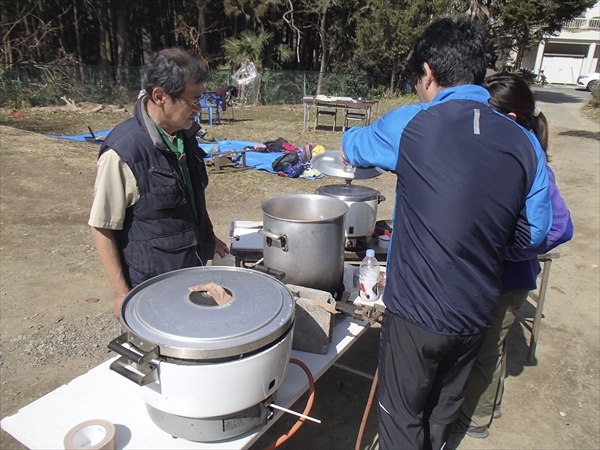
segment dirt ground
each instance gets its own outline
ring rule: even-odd
[[[94,250],[87,221],[93,190],[97,145],[49,138],[41,133],[85,133],[85,124],[93,120],[95,129],[108,128],[128,116],[128,112],[68,115],[60,128],[47,116],[68,114],[60,108],[28,111],[28,119],[9,118],[6,111],[0,111],[0,381],[0,417],[4,418],[112,356],[105,345],[119,333],[118,323],[112,318],[111,292]],[[553,265],[535,363],[528,364],[526,358],[530,333],[526,326],[535,312],[533,306],[524,308],[509,338],[509,367],[503,406],[503,418],[494,422],[487,440],[453,438],[449,447],[465,449],[544,448],[600,448],[600,390],[599,232],[599,124],[583,111],[585,94],[568,87],[553,87],[536,91],[537,103],[550,121],[551,164],[556,173],[558,185],[570,209],[575,227],[575,239],[559,248],[561,256]],[[311,415],[324,420],[322,425],[307,423],[281,448],[352,448],[372,382],[334,366],[317,382],[317,399]],[[262,220],[260,204],[269,197],[296,192],[310,193],[320,186],[340,182],[329,177],[314,181],[284,179],[264,172],[250,171],[211,175],[207,203],[218,237],[227,239],[231,220]],[[324,129],[302,133],[302,108],[298,106],[262,107],[259,115],[236,108],[236,121],[213,127],[212,134],[239,139],[263,141],[282,136],[298,146],[310,140],[337,150],[342,136]],[[373,328],[341,359],[342,363],[369,373],[375,372],[378,330]],[[359,183],[379,189],[388,199],[379,206],[378,219],[392,217],[395,177],[386,175]],[[294,420],[284,416],[254,447],[260,449],[285,431]],[[373,411],[363,441],[363,448],[371,447],[376,433]],[[14,449],[23,447],[2,430],[0,449]],[[381,106],[379,115],[394,105]],[[303,409],[302,398],[294,409]]]

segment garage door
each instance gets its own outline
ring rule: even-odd
[[[549,83],[575,84],[580,74],[583,58],[574,57],[572,56],[554,56],[544,55],[542,63],[542,67]]]

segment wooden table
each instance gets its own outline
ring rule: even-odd
[[[307,130],[310,117],[310,108],[329,108],[335,111],[340,110],[344,111],[344,118],[347,114],[358,113],[364,114],[364,125],[366,126],[370,124],[372,108],[378,102],[369,100],[361,100],[349,97],[333,97],[318,95],[320,96],[304,96],[302,99],[304,108],[303,127],[303,131]],[[346,125],[346,120],[344,120],[342,130],[345,131]]]

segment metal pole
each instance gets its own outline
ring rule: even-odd
[[[92,66],[88,66],[88,76],[90,83],[90,90],[91,102],[94,102],[94,94],[95,96],[94,87],[94,82],[93,75]]]
[[[270,70],[267,69],[266,71],[265,88],[265,105],[268,105],[268,90],[269,78]]]
[[[306,71],[304,71],[303,74],[303,96],[305,96],[307,95],[306,90]]]
[[[22,95],[22,87],[20,77],[20,73],[18,64],[15,64],[15,71],[18,87],[19,95]]]

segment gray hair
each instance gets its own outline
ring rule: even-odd
[[[196,83],[206,82],[209,77],[209,72],[205,65],[187,51],[177,48],[166,48],[150,55],[146,62],[144,69],[143,81],[145,90],[151,97],[154,88],[161,88],[169,95],[176,98],[183,92],[188,81],[192,81]]]

